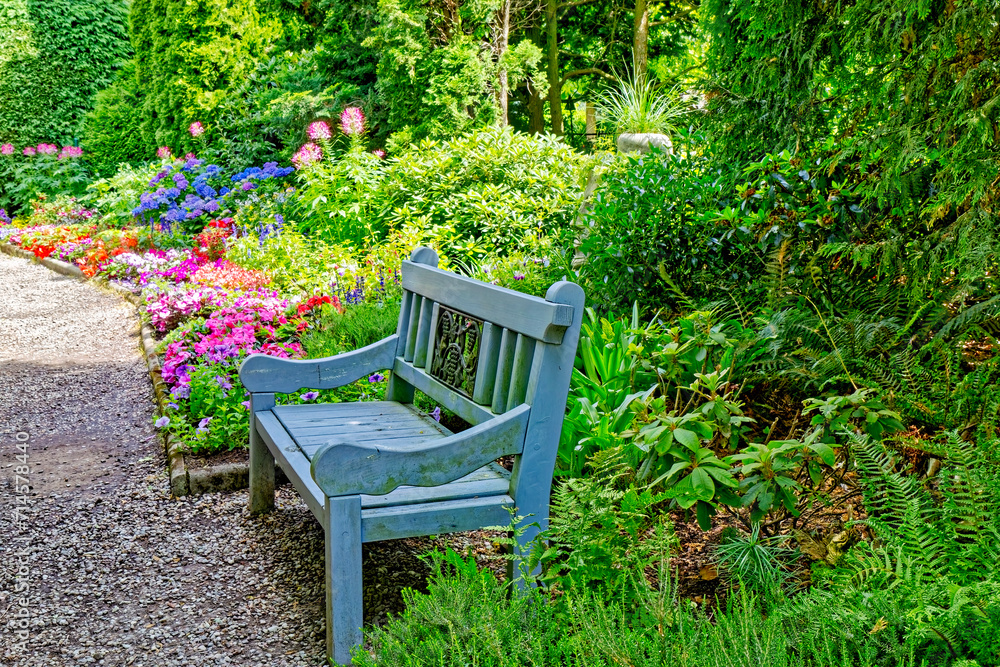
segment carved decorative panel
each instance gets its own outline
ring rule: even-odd
[[[440,306],[435,331],[433,357],[429,373],[438,380],[468,397],[472,395],[476,377],[480,341],[482,334],[483,322],[459,312]]]

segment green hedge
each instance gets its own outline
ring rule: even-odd
[[[160,146],[168,146],[177,154],[200,150],[204,143],[214,141],[213,115],[233,86],[241,82],[254,70],[258,62],[274,51],[300,47],[308,42],[312,30],[299,9],[284,0],[219,0],[209,3],[180,0],[133,0],[129,20],[131,39],[136,52],[137,80],[144,83],[142,133],[145,151],[150,155]],[[208,133],[198,142],[189,135],[188,128],[193,121],[201,121]]]
[[[20,147],[41,142],[69,144],[79,137],[81,121],[93,103],[95,94],[109,84],[119,63],[128,56],[130,51],[126,33],[127,3],[123,0],[0,0],[0,143],[10,142]]]
[[[121,163],[131,163],[152,158],[152,154],[146,154],[140,133],[142,121],[141,97],[134,62],[128,61],[113,83],[97,95],[94,109],[87,115],[83,129],[83,145],[89,162],[101,175],[108,176],[113,174]]]

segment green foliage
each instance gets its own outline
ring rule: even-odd
[[[616,84],[598,97],[598,110],[604,118],[609,119],[618,133],[657,133],[671,135],[676,134],[682,118],[688,110],[686,105],[676,98],[676,91],[667,92],[651,78],[633,73],[629,78],[620,77]]]
[[[3,180],[0,184],[0,208],[5,208],[11,213],[18,211],[27,213],[32,201],[38,198],[43,199],[47,196],[80,196],[91,179],[87,164],[81,158],[75,157],[62,158],[56,152],[48,153],[39,153],[29,156],[16,154],[9,156],[0,155],[0,176]]]
[[[84,122],[82,144],[86,151],[87,158],[97,173],[106,176],[114,175],[122,163],[138,163],[151,156],[145,153],[140,130],[142,122],[141,86],[136,78],[135,62],[131,60],[125,63],[110,86],[97,94],[94,107],[88,114]]]
[[[398,320],[401,291],[396,287],[385,295],[385,300],[377,302],[365,302],[347,307],[342,314],[330,305],[323,306],[321,315],[317,323],[303,336],[301,341],[308,358],[320,358],[358,349],[383,339],[396,331]]]
[[[762,536],[760,523],[754,523],[749,534],[744,534],[731,528],[725,529],[714,554],[718,565],[733,581],[765,595],[776,595],[791,576],[784,566],[798,555],[796,551],[786,546],[789,536],[779,535],[768,537]]]
[[[249,439],[247,408],[242,403],[245,399],[235,366],[221,364],[193,365],[190,370],[190,383],[191,393],[184,411],[191,421],[184,421],[179,411],[171,417],[170,430],[179,435],[193,455],[206,454],[246,447]]]
[[[133,210],[140,197],[149,187],[149,181],[159,170],[159,164],[150,164],[146,166],[135,167],[123,164],[111,177],[97,180],[87,185],[87,192],[81,199],[83,203],[98,210],[102,216],[102,224],[118,227],[130,226],[134,221]]]
[[[727,201],[722,171],[710,169],[706,159],[688,154],[666,154],[655,152],[649,155],[621,158],[601,176],[601,185],[587,205],[583,229],[573,230],[573,237],[585,258],[577,274],[592,303],[599,303],[608,310],[622,309],[637,299],[643,308],[657,308],[678,302],[678,292],[698,298],[719,292],[719,287],[748,275],[742,261],[746,250],[721,241],[727,228],[714,223],[709,215]]]
[[[299,46],[308,38],[309,30],[300,12],[276,0],[258,0],[235,2],[191,3],[184,0],[134,0],[131,5],[130,32],[136,55],[137,77],[143,84],[144,97],[142,135],[146,153],[151,156],[159,146],[168,146],[178,155],[199,150],[201,143],[213,141],[216,131],[214,114],[229,94],[229,89],[242,81],[256,69],[256,63],[270,55],[272,50]],[[193,121],[201,121],[208,130],[198,142],[187,131]]]
[[[330,86],[329,77],[319,65],[324,52],[315,50],[283,53],[260,61],[247,76],[233,84],[215,112],[214,131],[210,134],[204,150],[215,161],[237,171],[273,160],[286,162],[306,140],[306,129],[310,121],[336,115],[355,88]]]
[[[386,168],[382,160],[356,146],[336,156],[330,148],[331,141],[324,141],[324,159],[300,171],[299,179],[302,186],[297,202],[299,211],[300,229],[310,236],[327,242],[361,246],[386,238],[388,227],[378,208],[383,202],[381,186]]]
[[[426,138],[439,139],[488,126],[497,118],[499,105],[493,93],[499,86],[499,74],[505,71],[510,86],[515,87],[525,80],[540,81],[544,79],[539,69],[541,50],[527,38],[498,54],[493,25],[500,6],[487,2],[461,2],[446,6],[411,0],[381,0],[378,5],[376,25],[362,45],[379,54],[376,89],[382,102],[388,109],[388,124],[412,142]]]
[[[910,212],[921,208],[929,220],[975,208],[989,209],[996,196],[995,176],[998,168],[996,126],[1000,116],[997,61],[1000,45],[995,35],[1000,4],[993,0],[963,3],[872,1],[840,4],[712,0],[705,5],[706,25],[710,34],[708,67],[719,133],[738,139],[727,142],[722,158],[804,147],[831,137],[830,165],[851,163],[866,175],[865,192],[882,203]],[[919,193],[913,202],[907,193]]]
[[[895,564],[887,568],[877,567],[872,571],[888,577],[900,576],[896,566],[905,567],[906,575],[920,580],[946,576],[952,581],[963,584],[978,580],[984,572],[993,571],[1000,551],[1000,483],[994,463],[985,460],[975,446],[965,442],[953,431],[929,447],[945,459],[934,497],[917,478],[898,472],[896,456],[882,444],[863,438],[855,438],[855,454],[869,516],[865,521],[883,543],[887,561],[892,560]],[[866,577],[872,572],[860,572]]]
[[[0,143],[11,142],[19,148],[41,142],[72,144],[80,135],[81,122],[93,104],[95,94],[109,84],[119,63],[127,58],[130,52],[125,25],[128,6],[124,0],[3,0],[0,4],[0,42],[3,46],[0,56]]]
[[[554,488],[548,537],[550,545],[534,556],[544,571],[540,579],[550,585],[558,585],[560,589],[603,589],[603,596],[631,596],[647,586],[641,575],[647,568],[657,566],[669,553],[671,527],[665,514],[658,511],[667,496],[634,486],[634,473],[620,450],[608,450],[595,457],[593,475],[583,478],[571,478]]]

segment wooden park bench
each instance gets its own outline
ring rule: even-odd
[[[439,270],[435,251],[419,247],[402,266],[403,297],[397,333],[365,348],[324,359],[290,360],[253,354],[240,366],[240,379],[251,395],[250,456],[250,510],[257,514],[273,509],[276,460],[325,530],[327,652],[337,664],[350,664],[350,650],[362,642],[362,543],[511,524],[510,506],[537,525],[519,534],[513,570],[527,546],[547,524],[551,482],[584,306],[584,292],[574,283],[558,282],[548,289],[545,300]],[[385,401],[275,406],[274,392],[336,388],[387,369],[391,371]],[[455,434],[412,406],[417,389],[473,426]],[[515,458],[510,474],[494,461],[510,454]]]

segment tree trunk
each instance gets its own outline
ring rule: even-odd
[[[550,105],[551,129],[552,133],[561,136],[563,132],[561,101],[561,84],[559,76],[558,41],[558,27],[557,23],[558,11],[558,0],[546,0],[546,7],[545,11],[547,40],[548,64],[547,70],[549,86],[548,97]]]
[[[502,59],[508,49],[509,41],[512,0],[504,0],[499,10],[496,51],[498,64]],[[497,95],[501,126],[509,125],[508,111],[509,107],[509,87],[508,72],[501,67],[498,74],[498,84]]]
[[[635,80],[640,81],[645,78],[648,66],[649,13],[647,0],[635,0],[634,19],[634,34],[633,49],[634,71]]]
[[[528,95],[528,101],[527,108],[529,120],[528,131],[530,135],[543,134],[545,130],[544,111],[544,101],[538,91],[529,79],[526,84]],[[528,32],[530,39],[537,45],[541,46],[541,30],[537,27],[533,26]]]

